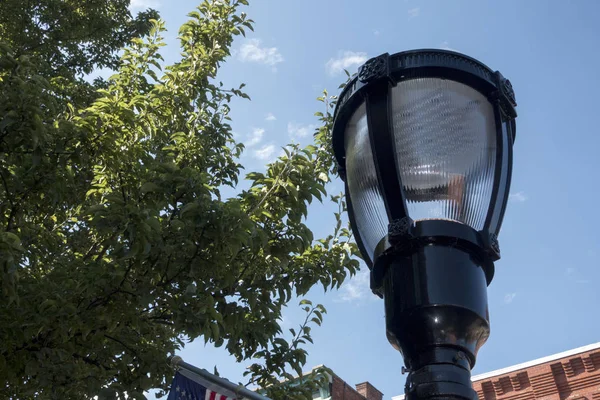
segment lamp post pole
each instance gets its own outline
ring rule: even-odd
[[[477,399],[470,378],[479,348],[486,342],[490,331],[486,289],[494,276],[494,263],[501,257],[497,239],[508,198],[512,166],[512,151],[516,130],[515,96],[509,81],[480,62],[459,53],[439,50],[416,50],[389,55],[385,54],[367,61],[339,95],[334,118],[333,147],[341,177],[345,182],[350,221],[363,257],[371,271],[371,287],[373,292],[384,299],[387,337],[391,344],[402,353],[408,374],[405,392],[408,400],[433,398]]]

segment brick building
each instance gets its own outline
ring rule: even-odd
[[[553,400],[600,400],[600,342],[594,344],[574,349],[564,352],[472,377],[473,386],[477,393],[480,400],[532,400],[536,399]],[[392,400],[404,400],[404,395],[392,397]]]
[[[353,386],[347,383],[334,373],[333,375],[327,373],[326,375],[328,379],[324,386],[315,391],[312,396],[314,400],[383,400],[383,394],[371,384],[367,382],[360,383]],[[313,370],[320,367],[323,366],[316,366]]]

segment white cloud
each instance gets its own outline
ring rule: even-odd
[[[515,193],[511,193],[509,196],[509,200],[513,202],[517,202],[521,203],[524,202],[528,200],[528,196],[522,191]]]
[[[248,140],[245,142],[246,147],[250,147],[254,146],[258,144],[262,141],[265,131],[264,129],[260,128],[254,128],[249,136]]]
[[[378,30],[374,30],[373,33],[375,36],[379,36],[380,35],[380,31]]]
[[[372,298],[374,297],[370,289],[370,275],[368,269],[366,268],[360,271],[353,277],[345,282],[339,290],[339,300],[346,302],[351,302],[357,300],[362,300]]]
[[[292,138],[303,138],[308,136],[314,132],[317,126],[313,124],[305,125],[298,124],[294,122],[289,122],[287,127],[288,133]]]
[[[338,53],[338,58],[332,58],[327,62],[325,66],[329,74],[332,76],[340,74],[346,69],[354,68],[364,63],[367,59],[367,53],[363,52],[344,51]]]
[[[444,41],[440,44],[439,48],[445,50],[453,51],[457,51],[457,50],[449,46],[449,42],[448,41]]]
[[[266,121],[275,121],[276,119],[276,118],[272,113],[268,113],[265,118]]]
[[[572,281],[579,284],[587,284],[591,282],[591,281],[584,276],[577,268],[572,267],[568,267],[565,271],[565,275]]]
[[[514,293],[507,293],[504,298],[504,302],[505,304],[509,304],[513,301],[517,294],[518,293],[512,292]]]
[[[408,10],[408,14],[410,18],[414,18],[419,16],[420,14],[420,9],[419,7],[415,7]]]
[[[161,5],[160,4],[159,0],[131,0],[131,2],[129,7],[131,10],[142,9],[153,8],[157,8]]]
[[[274,144],[270,144],[262,147],[261,148],[254,151],[254,157],[261,160],[265,161],[269,160],[275,151],[275,146]]]
[[[274,67],[275,65],[284,61],[284,59],[276,47],[262,47],[260,39],[249,39],[242,45],[237,53],[238,58],[243,62],[251,62],[258,63]]]

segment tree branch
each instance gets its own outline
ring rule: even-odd
[[[108,367],[102,364],[96,360],[94,360],[86,356],[82,356],[76,353],[75,353],[71,355],[75,358],[80,359],[86,363],[87,364],[93,365],[106,371],[111,371],[111,368]]]
[[[118,174],[121,191],[124,203],[127,204],[127,198],[123,181],[121,171],[119,171]]]
[[[196,247],[195,251],[193,255],[185,266],[177,271],[174,276],[169,279],[165,282],[158,285],[163,287],[169,284],[181,274],[185,270],[190,268],[192,263],[195,259],[199,252],[201,246],[195,245]],[[166,278],[166,273],[165,276]]]
[[[98,306],[106,305],[109,301],[112,296],[118,293],[122,293],[137,297],[138,294],[127,291],[122,290],[122,287],[128,276],[130,272],[133,267],[133,262],[129,259],[129,264],[121,281],[117,288],[112,291],[107,295],[103,298],[98,298],[93,301],[88,306],[85,310],[89,310]]]
[[[115,232],[107,239],[104,242],[103,248],[99,254],[98,254],[96,259],[98,259],[104,256],[104,255],[108,250],[110,242],[111,241],[119,234],[119,232]],[[84,263],[89,257],[91,257],[98,246],[98,243],[95,243],[86,254],[83,258]]]
[[[118,343],[133,354],[136,358],[139,358],[138,353],[132,348],[124,343],[120,340],[109,335],[105,334],[104,333],[104,337]]]
[[[4,175],[1,171],[0,176],[2,180],[4,189],[6,194],[6,196],[10,204],[11,208],[10,214],[9,214],[7,222],[7,226],[6,231],[9,232],[12,230],[12,223],[15,216],[17,212],[18,208],[15,203],[13,198],[11,198],[10,193],[8,188],[8,184]]]

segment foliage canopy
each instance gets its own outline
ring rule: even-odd
[[[309,324],[321,324],[324,307],[303,301],[307,319],[288,341],[279,324],[282,308],[295,296],[303,296],[316,285],[334,289],[358,268],[357,251],[348,229],[342,226],[343,197],[332,197],[340,206],[335,231],[327,238],[316,240],[305,222],[309,203],[326,195],[325,186],[335,171],[329,145],[332,101],[324,93],[324,111],[312,147],[287,146],[285,155],[268,165],[265,172],[246,174],[250,187],[227,199],[220,194],[224,187],[236,189],[242,168],[239,162],[244,146],[232,138],[228,106],[234,97],[248,98],[242,87],[228,89],[215,80],[220,66],[228,56],[234,38],[252,28],[253,21],[240,11],[246,0],[204,0],[179,31],[182,59],[166,67],[160,54],[164,26],[153,9],[133,17],[128,10],[129,0],[39,0],[35,1],[5,0],[0,3],[0,279],[2,284],[0,319],[0,398],[33,398],[142,398],[149,388],[167,388],[171,372],[166,360],[188,340],[200,338],[224,347],[239,361],[256,359],[248,370],[249,382],[265,387],[273,398],[305,398],[311,388],[283,388],[276,382],[290,369],[300,372],[307,355],[301,344],[311,340]],[[86,81],[84,76],[99,68],[116,69],[110,80]]]

